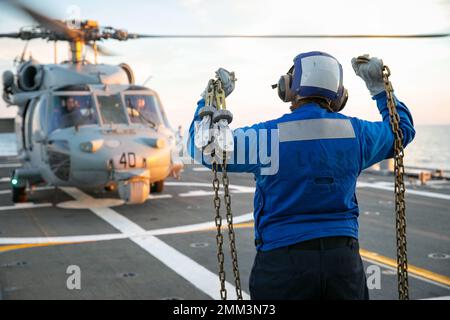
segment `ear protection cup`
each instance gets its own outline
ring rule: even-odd
[[[284,102],[288,102],[292,101],[294,97],[294,93],[290,88],[290,87],[292,83],[292,75],[288,74],[281,76],[279,80],[277,85],[279,98]]]
[[[281,100],[285,102],[289,102],[294,100],[295,96],[295,91],[291,90],[292,82],[292,73],[294,69],[293,65],[289,70],[286,75],[281,76],[279,80],[277,85],[273,86],[278,88],[278,95]]]

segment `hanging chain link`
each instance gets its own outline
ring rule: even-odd
[[[220,212],[221,200],[219,196],[220,184],[218,174],[219,164],[222,172],[222,182],[224,189],[224,200],[226,208],[226,216],[228,228],[228,232],[230,247],[237,299],[242,301],[242,291],[241,287],[237,253],[235,242],[235,235],[233,225],[233,217],[231,207],[231,196],[229,190],[229,179],[227,173],[227,157],[226,152],[223,152],[220,165],[217,156],[214,151],[211,155],[212,159],[213,184],[214,196],[213,202],[215,210],[215,224],[217,232],[216,236],[217,252],[217,256],[219,268],[220,294],[222,300],[227,300],[227,292],[225,287],[226,275],[224,269],[223,236],[221,229],[222,225],[222,217]],[[206,100],[206,106],[213,106],[218,109],[226,109],[225,94],[220,80],[210,80]],[[215,101],[215,107],[213,103]]]
[[[403,160],[404,156],[403,139],[403,133],[399,126],[400,118],[397,111],[394,95],[394,90],[392,84],[389,79],[391,72],[387,66],[383,66],[382,72],[385,89],[387,96],[387,102],[389,113],[391,127],[395,137],[394,147],[394,151],[395,197],[396,227],[397,255],[397,268],[398,282],[399,300],[409,300],[408,272],[407,251],[406,226],[406,214],[405,195],[404,172],[404,167]]]
[[[238,300],[242,300],[242,293],[238,263],[237,252],[235,242],[235,234],[233,224],[233,217],[231,207],[231,196],[229,192],[229,180],[228,175],[226,169],[227,164],[226,161],[226,156],[225,153],[223,157],[224,161],[222,167],[222,181],[224,188],[224,199],[226,207],[226,215],[228,227],[229,235],[229,240],[230,250],[232,261],[233,272],[235,283],[236,295]]]
[[[220,184],[217,173],[218,169],[218,165],[216,160],[213,160],[212,166],[213,176],[213,183],[214,197],[213,201],[216,215],[215,216],[215,223],[217,232],[216,236],[217,252],[217,256],[219,268],[220,294],[222,300],[227,300],[227,292],[225,286],[226,277],[224,269],[224,264],[223,241],[223,235],[221,231],[222,223],[222,218],[220,212],[221,200],[219,196],[219,192]],[[215,157],[212,158],[215,159]]]

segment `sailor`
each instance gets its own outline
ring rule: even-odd
[[[51,118],[51,121],[49,127],[49,133],[59,128],[62,129],[74,126],[78,123],[81,117],[81,112],[79,102],[74,96],[65,96],[60,99],[60,103],[55,104]]]
[[[159,123],[159,118],[156,109],[154,105],[148,102],[148,97],[141,95],[133,97],[134,101],[131,100],[131,98],[127,98],[127,109],[132,123],[139,123],[151,121],[153,123]]]
[[[127,98],[127,110],[131,120],[131,122],[135,123],[139,123],[142,121],[139,117],[142,113],[146,104],[145,99],[141,96],[140,96],[133,98],[133,102],[131,98]]]
[[[250,277],[250,294],[252,299],[369,299],[365,273],[359,252],[358,235],[358,220],[359,210],[356,195],[356,182],[361,171],[385,159],[393,157],[394,136],[390,127],[386,93],[382,77],[383,61],[377,58],[353,59],[352,65],[356,74],[364,80],[381,115],[382,121],[372,122],[346,116],[340,113],[347,101],[348,94],[343,85],[343,73],[341,64],[332,55],[317,51],[299,54],[294,60],[294,64],[287,74],[283,75],[276,86],[281,100],[291,103],[290,112],[276,119],[234,130],[234,155],[226,169],[231,172],[252,172],[257,185],[254,199],[255,243],[257,251]],[[403,133],[403,146],[409,145],[415,135],[412,117],[406,105],[395,98],[396,105],[400,119],[399,126]],[[271,149],[272,157],[278,152],[279,167],[277,171],[264,170],[268,165],[261,157],[261,146]],[[192,158],[198,154],[194,142],[196,121],[200,121],[199,112],[206,102],[201,98],[190,129],[189,148]],[[238,143],[239,134],[251,137],[250,131],[272,130],[277,136],[267,135],[267,139],[261,139],[262,135],[257,134],[257,141],[252,142],[247,139],[245,144]],[[225,92],[228,96],[234,90],[234,82],[227,72],[221,71],[219,75],[225,87]],[[203,165],[209,165],[205,155],[202,159]],[[252,155],[257,154],[257,161],[251,162]],[[277,140],[277,148],[273,147],[273,140]],[[240,152],[245,154],[238,160]]]
[[[81,113],[79,101],[76,97],[72,96],[65,97],[67,98],[61,100],[63,111],[61,120],[62,120],[61,124],[61,128],[65,128],[75,126],[80,120],[82,116]]]

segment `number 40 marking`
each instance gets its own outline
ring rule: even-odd
[[[122,153],[119,163],[123,165],[124,168],[130,167],[131,168],[135,168],[136,166],[136,157],[135,153],[131,152],[127,152],[129,153]]]

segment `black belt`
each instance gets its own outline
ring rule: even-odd
[[[305,241],[289,246],[290,249],[299,250],[323,250],[341,248],[346,246],[351,247],[358,246],[358,240],[354,238],[350,237],[342,236],[336,236],[334,237],[319,238]]]

